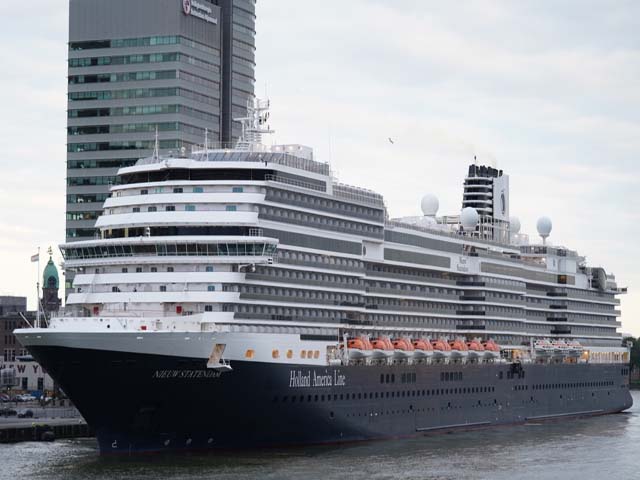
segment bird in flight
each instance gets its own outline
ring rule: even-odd
[[[391,144],[395,144],[395,141],[390,137],[389,136],[388,140]]]

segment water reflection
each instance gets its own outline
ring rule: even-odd
[[[397,478],[408,479],[507,479],[522,478],[555,479],[626,478],[636,478],[637,472],[633,449],[640,439],[640,394],[633,392],[635,407],[628,413],[580,420],[499,428],[394,441],[364,443],[355,445],[247,452],[230,454],[154,455],[128,458],[118,457],[98,457],[94,440],[60,441],[52,444],[32,443],[0,446],[0,478],[18,478],[55,480],[96,479],[217,479],[363,479],[372,480]]]

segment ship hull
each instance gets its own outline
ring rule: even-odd
[[[234,449],[360,441],[421,435],[446,431],[620,412],[632,406],[623,364],[481,364],[358,366],[320,366],[233,361],[229,372],[207,369],[207,359],[40,345],[33,345],[28,348],[71,399],[96,432],[101,454],[155,451]]]

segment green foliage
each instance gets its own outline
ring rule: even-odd
[[[626,343],[628,341],[632,343],[631,353],[630,358],[630,362],[631,366],[636,368],[640,368],[640,337],[637,339],[633,337],[627,337],[623,339],[623,343]]]

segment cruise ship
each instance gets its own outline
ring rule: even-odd
[[[196,151],[152,156],[120,170],[97,224],[96,239],[61,245],[66,270],[75,275],[65,308],[42,328],[16,330],[16,336],[64,390],[96,433],[101,453],[230,449],[347,442],[416,436],[501,425],[615,413],[631,407],[628,379],[629,351],[619,335],[619,295],[625,292],[603,268],[589,266],[577,252],[548,242],[553,223],[545,216],[538,221],[539,241],[530,241],[509,211],[509,177],[501,170],[472,163],[465,174],[462,207],[454,216],[438,216],[438,199],[431,194],[417,200],[423,215],[392,219],[381,194],[337,182],[328,164],[314,159],[312,149],[299,145],[265,145],[262,136],[268,133],[268,102],[256,100],[249,105],[241,139],[231,148],[215,148],[207,142]]]

